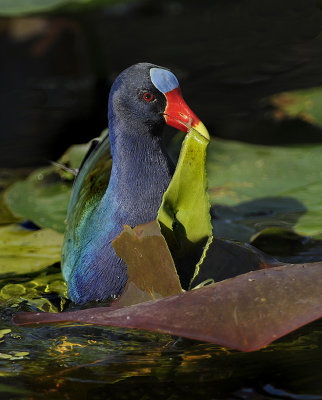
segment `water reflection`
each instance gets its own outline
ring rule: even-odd
[[[135,398],[138,393],[143,396],[143,390],[149,399],[157,393],[156,398],[166,398],[171,395],[176,399],[183,395],[188,399],[200,394],[206,398],[226,397],[243,387],[253,388],[256,392],[268,384],[290,392],[313,394],[319,393],[322,374],[320,367],[322,342],[322,322],[316,322],[284,338],[260,351],[249,353],[241,353],[216,346],[147,332],[112,328],[85,326],[52,326],[36,328],[24,328],[14,327],[2,345],[2,352],[9,354],[19,351],[29,352],[28,358],[13,361],[1,359],[2,382],[13,382],[15,377],[19,377],[20,387],[33,392],[36,398],[55,398],[63,393],[78,394],[81,399],[89,398],[95,392],[97,396],[104,389],[108,393],[116,393],[114,398]],[[276,393],[266,391],[265,396],[276,398]]]

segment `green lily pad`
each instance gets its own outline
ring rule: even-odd
[[[23,219],[18,217],[17,217],[14,215],[13,214],[8,206],[7,207],[6,201],[4,197],[4,192],[0,192],[0,224],[9,224],[19,222]]]
[[[83,143],[85,144],[76,144],[69,147],[66,152],[62,155],[58,161],[62,164],[72,169],[78,169],[82,162],[84,158],[84,156],[87,152],[89,148],[89,144],[87,143]]]
[[[15,182],[15,181],[23,179],[30,174],[31,170],[30,168],[10,169],[5,168],[1,168],[0,171],[0,190],[2,190],[6,188]]]
[[[315,87],[313,88],[288,92],[279,93],[271,97],[269,101],[274,107],[273,115],[278,121],[287,118],[298,118],[310,123],[322,126],[322,87]]]
[[[9,225],[0,227],[0,276],[11,275],[21,275],[42,270],[48,266],[60,261],[60,257],[63,235],[59,233],[49,229],[34,231],[29,231],[24,229],[18,225]]]
[[[48,227],[63,233],[65,226],[65,221],[67,209],[71,191],[71,183],[63,181],[60,176],[52,166],[47,168],[39,169],[33,172],[25,181],[17,182],[7,189],[4,194],[6,203],[15,216],[32,221],[37,225],[44,228]]]
[[[0,353],[0,359],[7,359],[11,360],[11,361],[24,359],[25,357],[29,355],[29,352],[13,352],[12,354]]]
[[[298,234],[322,238],[322,225],[321,221],[322,209],[322,160],[321,156],[322,145],[301,145],[285,147],[255,145],[231,141],[217,140],[209,146],[208,155],[208,168],[209,190],[211,201],[214,205],[214,213],[215,217],[214,232],[215,236],[245,241],[249,241],[253,235],[268,227],[277,227],[291,229]]]
[[[3,221],[14,222],[21,220],[30,220],[40,227],[53,229],[59,232],[64,232],[66,227],[65,222],[74,176],[58,167],[52,166],[38,169],[33,172],[23,181],[19,181],[8,187],[3,194],[4,211],[0,215],[0,223],[2,217]],[[90,144],[82,144],[72,146],[65,152],[59,161],[71,168],[78,168],[82,159],[88,150]]]
[[[0,332],[0,344],[2,341],[3,337],[11,332],[11,329],[1,329]]]
[[[38,13],[49,12],[64,8],[75,10],[79,11],[80,7],[101,6],[124,2],[130,0],[28,0],[30,1],[22,0],[0,0],[0,15],[5,16],[18,16]]]
[[[3,285],[0,291],[0,307],[7,308],[17,307],[23,303],[28,305],[31,310],[36,310],[47,312],[57,312],[62,311],[67,298],[67,290],[66,285],[60,272],[57,272],[57,268],[51,267],[28,279],[21,279],[20,283],[13,283],[8,279],[6,284],[5,278],[1,283]]]
[[[0,224],[7,224],[19,222],[21,221],[21,218],[14,216],[12,212],[6,203],[4,194],[4,190],[15,182],[24,178],[30,173],[30,169],[17,169],[19,170],[11,169],[0,169]]]

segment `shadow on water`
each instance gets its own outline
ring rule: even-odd
[[[227,229],[229,229],[229,224],[234,223],[240,225],[240,229],[235,230],[238,237],[234,237],[239,240],[241,235],[244,235],[244,240],[248,242],[253,234],[271,226],[289,229],[293,228],[301,217],[307,210],[305,206],[299,201],[292,197],[287,196],[283,197],[265,197],[243,202],[233,206],[220,205],[220,204],[213,206],[213,211],[216,230],[216,224],[220,224],[221,231],[217,231],[219,236],[224,230],[224,224],[227,224]],[[243,234],[243,227],[245,227],[245,233]]]
[[[284,262],[296,263],[320,261],[322,258],[322,240],[316,240],[306,236],[302,236],[296,233],[296,225],[302,216],[306,214],[307,210],[305,206],[298,200],[288,196],[283,197],[266,197],[240,203],[234,206],[216,205],[212,207],[214,232],[216,237],[241,241],[250,243],[264,252],[275,257]]]

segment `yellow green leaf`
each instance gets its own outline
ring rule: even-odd
[[[206,152],[209,141],[196,130],[191,129],[186,136],[182,145],[179,158],[175,172],[168,188],[163,197],[163,201],[159,210],[157,218],[161,228],[162,233],[165,237],[170,248],[177,257],[184,256],[192,252],[203,243],[212,235],[212,230],[210,212],[210,204],[207,192],[207,176],[205,167],[206,157]]]
[[[322,86],[295,91],[279,93],[272,96],[269,100],[274,107],[273,115],[278,121],[287,118],[298,118],[313,124],[322,125]]]
[[[57,312],[62,310],[67,297],[66,285],[60,272],[58,273],[52,268],[41,272],[35,277],[29,280],[25,280],[21,283],[15,283],[9,282],[2,287],[0,291],[0,306],[5,307],[15,307],[24,302],[34,309],[49,312]],[[54,295],[55,299],[59,299],[59,307],[51,301],[50,297],[44,296],[44,293]]]
[[[16,274],[20,275],[41,270],[48,266],[60,261],[60,257],[63,235],[50,229],[46,229],[35,231],[29,231],[18,225],[13,224],[6,226],[0,227],[0,275]]]
[[[13,215],[13,214],[7,205],[5,200],[4,197],[4,191],[0,192],[0,224],[6,224],[15,223],[21,221],[22,218],[17,217]]]
[[[11,329],[1,329],[0,332],[0,339],[1,339],[7,334],[11,332]]]

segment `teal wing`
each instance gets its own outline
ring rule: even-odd
[[[76,178],[73,187],[67,215],[67,222],[76,217],[78,208],[80,210],[85,209],[89,202],[91,204],[94,197],[99,201],[104,194],[108,185],[112,164],[108,134],[105,134],[102,138],[93,140],[90,147],[83,160],[80,167]]]
[[[62,271],[65,279],[67,280],[78,255],[77,249],[80,249],[84,229],[86,229],[86,222],[88,218],[96,208],[107,188],[109,181],[112,164],[108,134],[102,137],[93,141],[88,151],[83,160],[73,186],[72,192],[67,215],[67,223],[64,240],[62,255]]]

